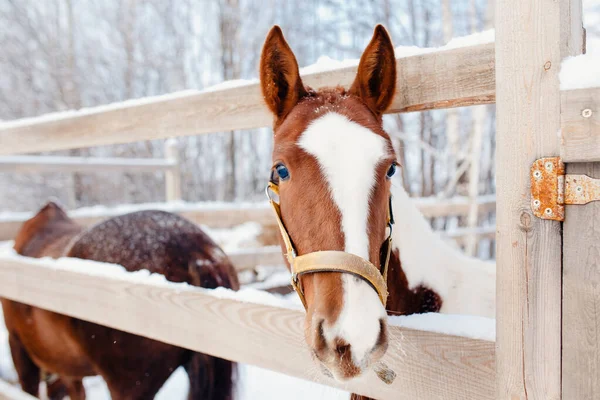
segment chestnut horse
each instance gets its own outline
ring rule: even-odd
[[[67,392],[72,400],[85,399],[82,377],[100,374],[106,382],[113,400],[152,399],[175,369],[184,365],[190,380],[189,399],[232,400],[234,363],[131,334],[12,301],[1,299],[12,356],[22,389],[32,395],[38,395],[41,372],[59,376],[59,381],[49,387],[52,400],[62,398]],[[146,269],[153,273],[163,274],[168,280],[210,288],[221,286],[237,290],[239,286],[236,272],[223,252],[198,226],[176,215],[160,211],[143,211],[112,218],[89,229],[76,225],[57,204],[49,203],[36,215],[25,223],[16,238],[14,248],[21,255],[32,257],[72,257],[123,265],[129,272]]]
[[[316,254],[315,260],[324,253],[346,254],[339,259],[357,260],[357,256],[378,273],[385,270],[384,260],[389,259],[386,284],[389,296],[362,273],[344,273],[344,265],[327,265],[319,271],[299,275],[297,286],[301,288],[306,308],[305,339],[318,363],[338,381],[346,381],[362,375],[381,359],[388,346],[387,315],[439,312],[494,316],[495,281],[493,266],[466,257],[436,236],[412,203],[401,185],[391,184],[398,165],[390,138],[383,128],[382,115],[391,105],[396,89],[396,62],[392,42],[386,30],[379,24],[360,60],[355,80],[349,89],[338,87],[316,91],[303,84],[296,59],[278,26],[273,27],[266,38],[260,61],[260,81],[265,102],[274,116],[274,141],[271,183],[278,190],[278,206],[273,206],[280,217],[283,249],[288,255],[288,266],[303,256]],[[385,257],[391,226],[390,207],[395,217],[390,258]]]

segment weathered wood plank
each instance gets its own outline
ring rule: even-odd
[[[125,143],[178,136],[187,136],[215,132],[271,126],[272,117],[264,105],[258,84],[243,86],[207,92],[194,92],[114,105],[86,110],[55,118],[49,116],[0,124],[0,155],[45,151]],[[430,53],[398,59],[398,93],[389,112],[411,111],[492,103],[494,99],[494,44],[487,44]],[[305,84],[315,87],[342,85],[349,86],[355,77],[356,67],[349,67],[340,69],[303,76]]]
[[[561,125],[561,157],[564,162],[585,162],[600,161],[600,88],[570,90],[561,92],[561,116],[562,120]]]
[[[563,399],[600,399],[600,221],[600,202],[593,202],[584,206],[580,205],[566,206],[566,216],[563,228],[563,309],[562,332],[562,357]],[[589,164],[571,164],[567,166],[567,172],[573,174],[586,174],[600,179],[600,163]]]
[[[156,285],[114,277],[82,274],[74,271],[51,268],[25,261],[0,258],[0,296],[194,350],[338,387],[343,386],[319,374],[303,338],[304,313],[300,311],[254,304],[218,296],[202,289]],[[419,399],[492,399],[494,391],[494,343],[446,335],[394,327],[390,331],[391,345],[384,360],[398,375],[393,385],[385,385],[371,372],[363,382],[346,384],[342,388],[380,399],[408,400]]]
[[[19,388],[1,380],[0,381],[0,400],[36,400],[36,398],[32,396],[27,394],[21,390]]]
[[[581,50],[581,16],[572,15],[574,0],[560,0],[551,2],[543,0],[520,1],[512,0],[498,0],[496,4],[497,156],[497,340],[496,345],[497,399],[526,399],[555,400],[561,398],[561,245],[561,223],[537,219],[531,214],[528,171],[535,158],[557,155],[560,147],[557,133],[560,128],[560,96],[558,75],[562,57],[576,53],[576,46]],[[575,31],[580,37],[573,37]]]
[[[90,173],[107,172],[145,172],[168,171],[178,168],[176,162],[162,159],[140,158],[135,159],[127,158],[75,157],[31,156],[6,156],[0,158],[0,173],[35,173],[46,172],[50,173],[61,172],[86,172]]]

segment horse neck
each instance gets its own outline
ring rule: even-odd
[[[390,293],[390,305],[408,305],[407,310],[392,310],[397,312],[410,313],[436,311],[452,313],[493,316],[495,308],[495,271],[494,264],[468,257],[459,250],[449,245],[433,230],[405,191],[401,184],[395,183],[392,188],[395,223],[393,234],[393,249],[396,256],[391,258],[390,271],[393,275],[387,279]],[[402,296],[405,300],[398,299]]]

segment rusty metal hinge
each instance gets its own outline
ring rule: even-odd
[[[544,219],[560,221],[564,221],[564,205],[581,205],[600,200],[600,179],[595,179],[585,175],[569,175],[565,173],[565,167],[560,157],[549,157],[536,160],[532,165],[530,174],[531,184],[531,207],[535,216]]]

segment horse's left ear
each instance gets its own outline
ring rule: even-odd
[[[287,43],[279,26],[274,26],[268,34],[263,47],[260,62],[260,82],[263,96],[266,104],[276,118],[276,125],[280,123],[292,109],[307,93],[300,76],[298,64],[294,55],[291,49]]]
[[[390,107],[395,93],[396,81],[396,63],[393,45],[389,35],[385,28],[381,25],[377,25],[375,29],[373,37],[361,57],[356,78],[349,91],[350,94],[360,97],[366,104],[376,115],[380,115]]]

